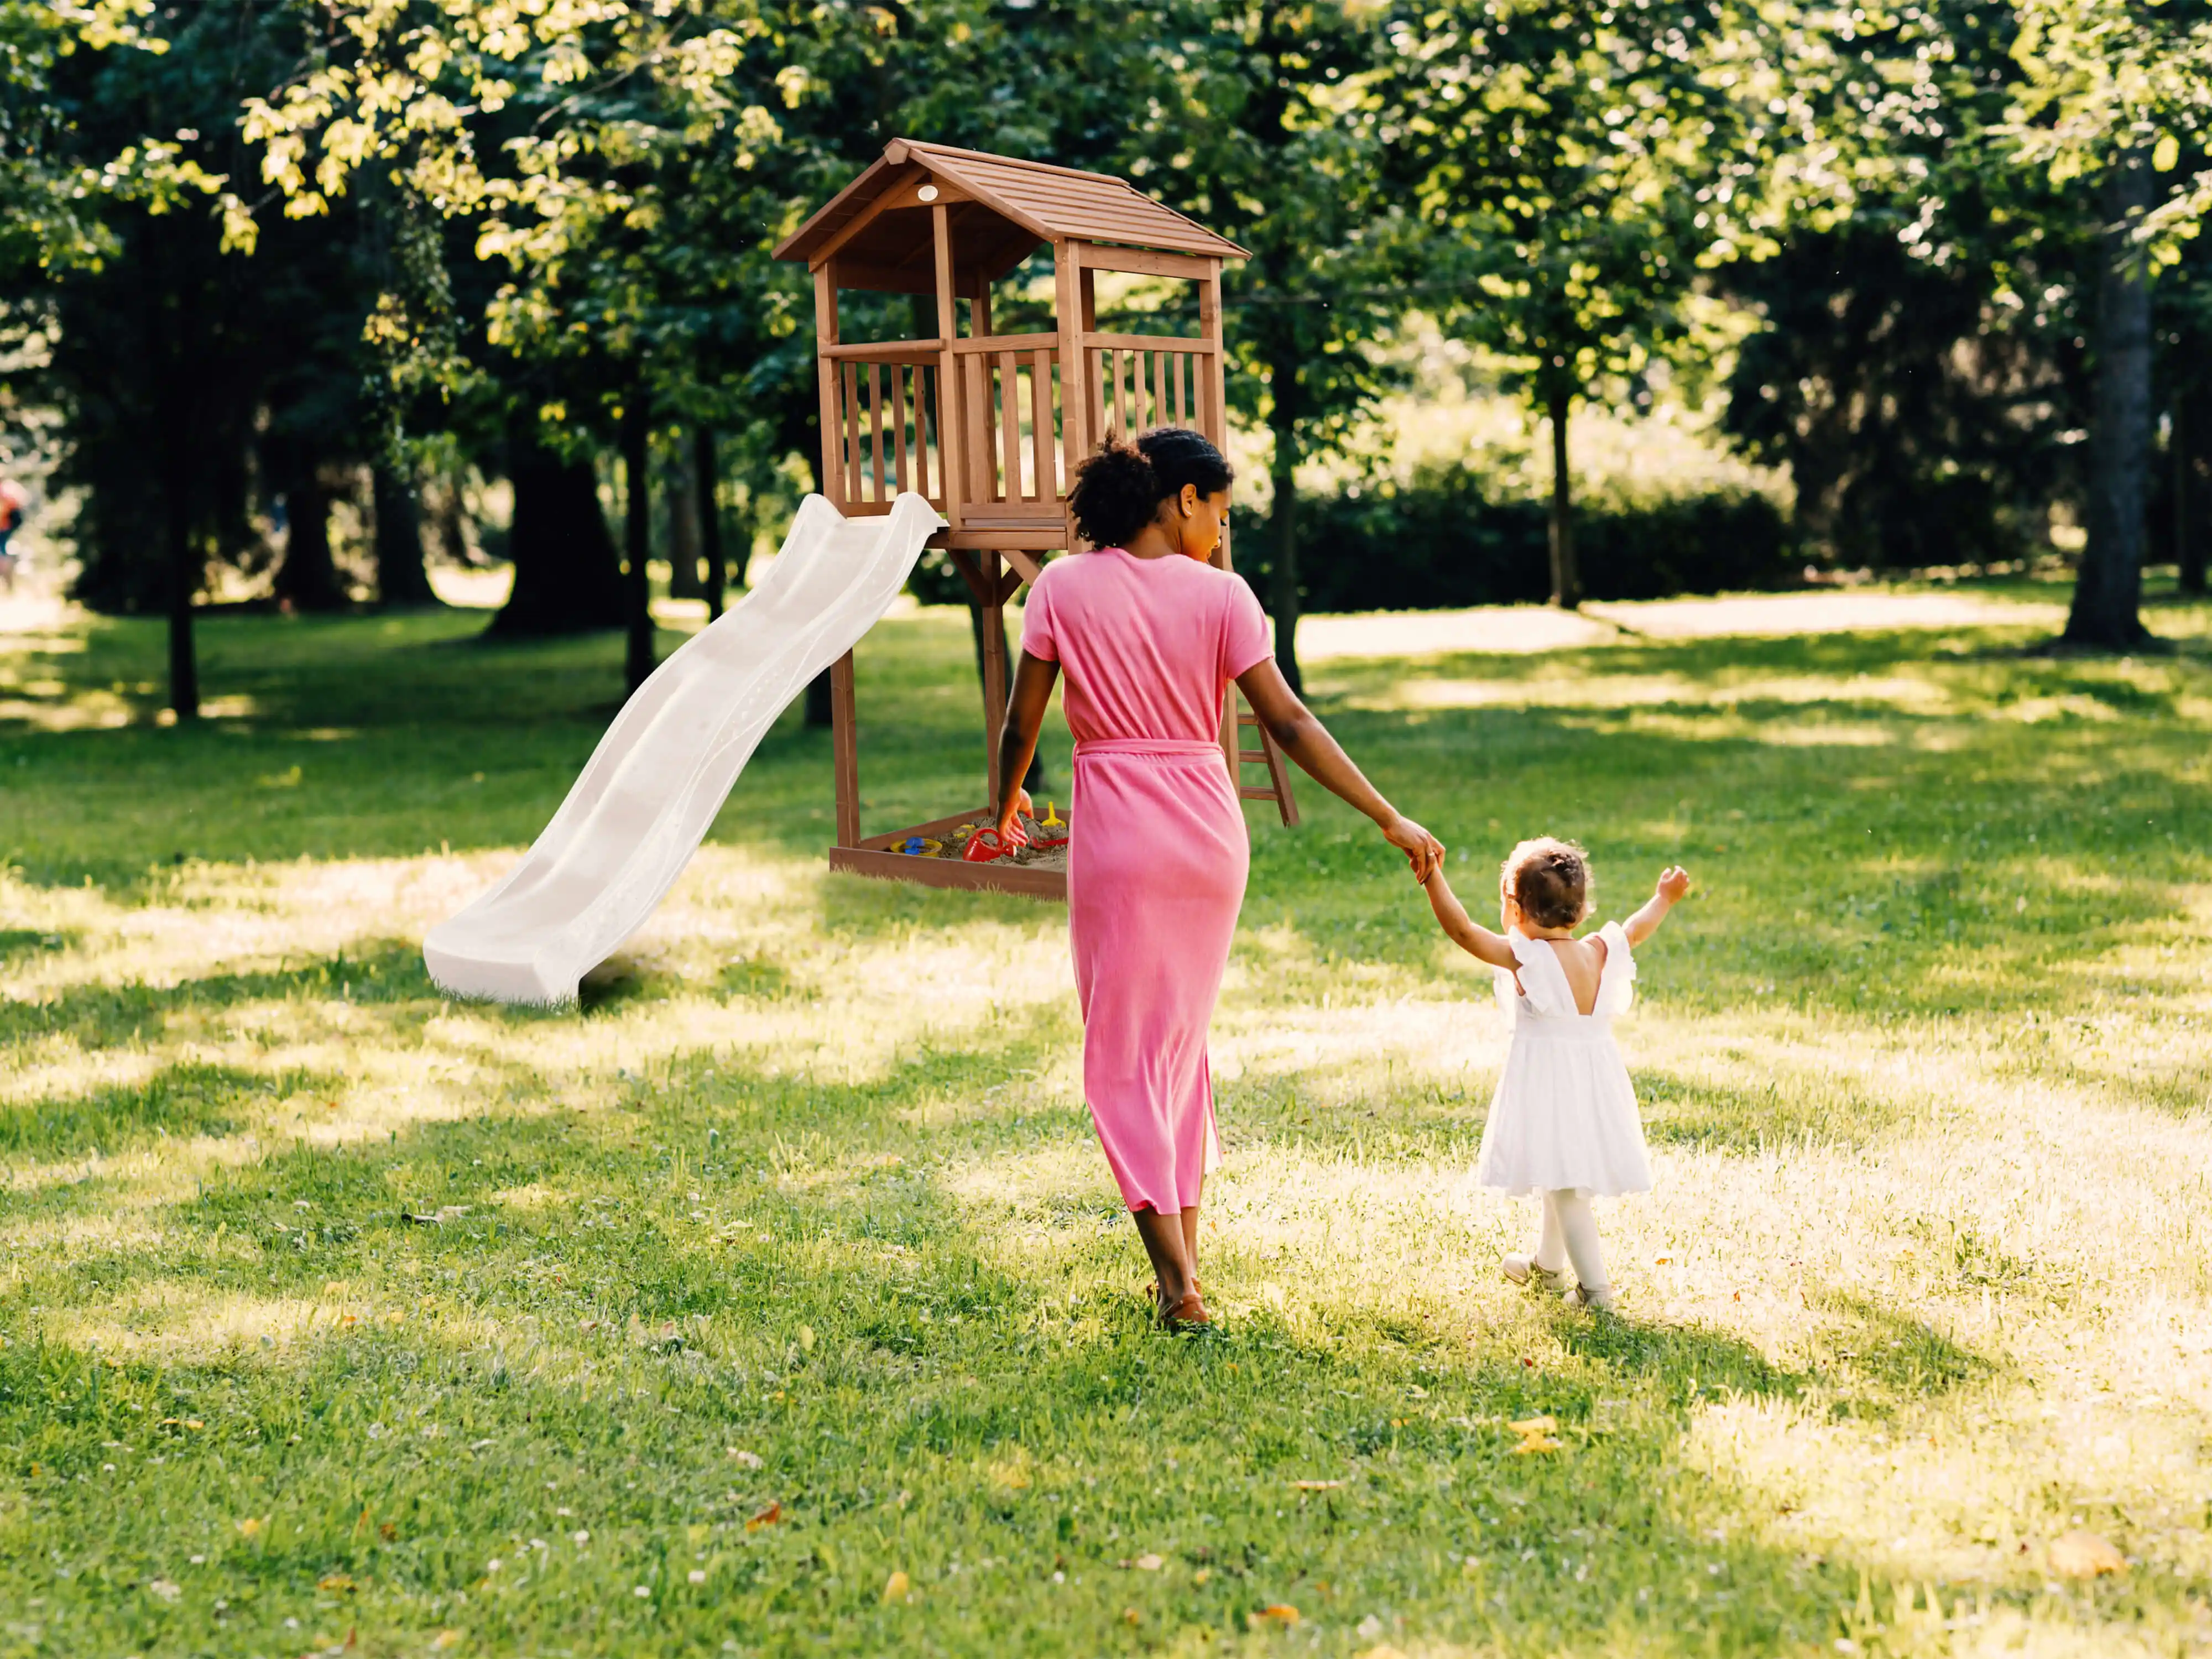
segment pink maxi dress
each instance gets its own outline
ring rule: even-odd
[[[1249,838],[1218,739],[1226,684],[1271,654],[1263,613],[1249,587],[1237,576],[1182,556],[1141,560],[1115,548],[1056,560],[1043,570],[1026,600],[1022,649],[1063,668],[1064,708],[1075,741],[1068,893],[1071,946],[1085,1026],[1084,1091],[1107,1159],[1130,1210],[1174,1213],[1198,1202],[1204,1176],[1218,1161],[1206,1038],[1248,876]]]

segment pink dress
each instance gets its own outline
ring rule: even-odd
[[[1174,1213],[1198,1201],[1204,1175],[1218,1161],[1206,1038],[1249,872],[1248,834],[1218,741],[1225,684],[1271,654],[1263,612],[1240,578],[1183,556],[1140,560],[1114,548],[1060,558],[1044,569],[1025,603],[1023,650],[1063,667],[1065,712],[1075,741],[1068,887],[1071,945],[1085,1025],[1084,1088],[1106,1157],[1129,1208]]]

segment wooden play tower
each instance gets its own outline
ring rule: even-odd
[[[1054,552],[1078,545],[1066,495],[1074,467],[1105,436],[1165,424],[1191,425],[1226,447],[1221,267],[1246,251],[1110,176],[901,139],[775,250],[778,259],[807,262],[814,277],[824,493],[847,517],[885,514],[902,491],[922,494],[948,522],[938,538],[985,611],[983,696],[988,789],[995,796],[995,747],[1008,696],[1002,608]],[[832,670],[836,826],[832,868],[945,886],[985,887],[1064,898],[1065,878],[1058,870],[902,854],[894,848],[982,816],[977,811],[865,839],[860,835],[853,656]],[[1096,272],[1187,282],[1196,289],[1195,334],[1105,333],[1097,327]],[[1273,801],[1286,825],[1297,822],[1284,757],[1231,689],[1222,732],[1224,762],[1242,798]],[[839,294],[848,289],[933,299],[935,337],[855,343],[841,337]],[[1054,325],[1048,332],[996,333],[993,323],[992,288],[1044,246],[1053,256]],[[1265,783],[1244,783],[1245,767],[1263,769]]]

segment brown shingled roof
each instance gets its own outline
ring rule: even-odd
[[[886,147],[884,155],[775,250],[777,259],[813,261],[821,249],[886,194],[926,174],[953,185],[974,198],[964,216],[973,221],[978,210],[1002,222],[989,264],[1010,269],[1042,241],[1066,238],[1224,258],[1246,258],[1248,251],[1109,175],[897,138]],[[861,231],[869,262],[892,268],[911,261],[918,251],[908,246],[918,233],[927,246],[927,222],[916,214],[912,223]],[[879,216],[885,221],[906,220],[913,210],[892,209]]]

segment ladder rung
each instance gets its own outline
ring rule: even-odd
[[[1241,763],[1247,764],[1266,763],[1269,758],[1265,750],[1239,750],[1238,757]]]
[[[1261,724],[1260,718],[1255,714],[1249,713],[1240,713],[1237,716],[1237,723],[1242,726],[1258,726]]]
[[[1239,797],[1247,799],[1279,801],[1280,798],[1276,791],[1271,787],[1241,787],[1238,791]]]

